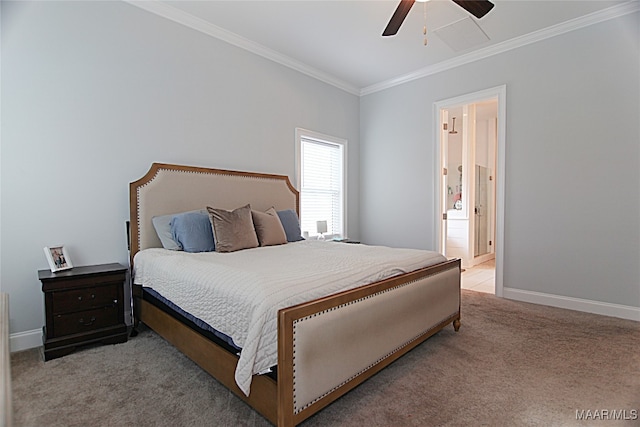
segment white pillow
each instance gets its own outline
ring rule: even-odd
[[[163,248],[171,250],[180,250],[182,249],[178,243],[173,239],[171,229],[171,221],[175,215],[188,212],[180,212],[171,214],[152,217],[152,222],[155,230],[162,244]],[[208,214],[204,208],[200,210],[188,211],[189,212],[196,212]]]

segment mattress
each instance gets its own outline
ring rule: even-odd
[[[231,338],[236,346],[242,348],[235,373],[235,381],[245,394],[249,395],[252,376],[266,370],[277,363],[277,313],[280,309],[447,261],[445,257],[433,251],[314,241],[309,240],[276,246],[254,248],[230,253],[187,253],[156,248],[146,249],[137,253],[134,259],[134,283],[150,288],[182,309]]]

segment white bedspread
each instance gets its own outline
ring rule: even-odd
[[[137,253],[134,259],[134,283],[153,289],[185,310],[232,338],[235,344],[242,348],[234,379],[245,394],[249,394],[252,375],[263,371],[277,363],[277,313],[279,309],[442,262],[446,260],[441,254],[429,251],[330,242],[302,241],[278,246],[264,247],[229,253],[187,253],[162,249],[147,249]]]

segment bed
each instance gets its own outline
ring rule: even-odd
[[[280,426],[296,425],[337,399],[449,324],[457,331],[460,326],[460,263],[426,251],[380,248],[345,243],[302,241],[238,251],[231,254],[205,253],[185,254],[165,249],[153,225],[154,218],[180,212],[202,210],[206,205],[231,211],[247,204],[254,211],[299,212],[299,195],[286,176],[154,163],[142,178],[130,184],[131,263],[132,267],[135,324],[142,322],[171,343],[271,422]],[[189,267],[197,281],[237,271],[239,265],[251,265],[253,270],[238,272],[239,279],[253,286],[267,286],[264,296],[255,299],[269,302],[258,317],[265,320],[254,335],[249,321],[249,335],[239,338],[217,325],[200,321],[208,314],[196,305],[184,310],[188,303],[178,292],[172,296],[178,304],[163,296],[171,292],[173,281],[190,282],[191,273],[172,273],[171,264]],[[272,300],[270,295],[283,293],[283,289],[299,289],[302,283],[320,274],[336,279],[308,296],[297,293]],[[292,269],[283,276],[272,276],[266,265],[275,263],[270,256],[292,260],[299,270]],[[362,259],[366,267],[354,268],[346,264],[341,273],[325,273],[322,267],[344,258]],[[379,272],[372,269],[401,253],[407,264],[392,264]],[[203,288],[185,293],[217,292],[218,284],[205,283]],[[256,357],[244,356],[251,353],[253,341],[259,342]],[[238,313],[243,314],[244,306],[232,299],[230,306],[239,307]],[[310,268],[304,257],[321,260]],[[425,266],[418,265],[418,256],[427,259]],[[214,260],[215,264],[213,272],[205,271]],[[306,278],[300,273],[306,268],[310,272]],[[263,262],[246,261],[258,256]]]

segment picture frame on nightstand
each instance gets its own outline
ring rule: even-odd
[[[73,268],[72,264],[65,247],[62,244],[57,246],[45,247],[44,250],[51,272],[54,272],[72,269]]]

